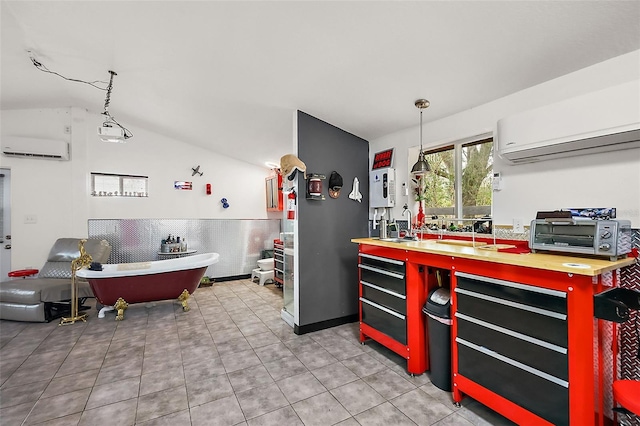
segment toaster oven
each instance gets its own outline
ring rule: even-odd
[[[550,251],[607,257],[612,261],[624,256],[632,250],[631,222],[627,220],[583,220],[548,218],[546,219],[536,219],[531,222],[530,235],[530,248],[532,252],[541,251]]]

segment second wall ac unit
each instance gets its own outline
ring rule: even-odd
[[[497,152],[500,157],[514,164],[525,163],[579,155],[635,148],[640,148],[640,80],[597,91],[501,119],[497,124]]]
[[[25,137],[7,136],[2,138],[2,153],[7,156],[59,160],[69,160],[69,145],[67,141],[42,139]]]

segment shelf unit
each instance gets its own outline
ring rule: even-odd
[[[187,251],[173,252],[163,252],[159,251],[158,250],[157,255],[162,258],[167,258],[176,257],[187,256],[193,254],[197,252],[197,250],[185,250]]]
[[[282,286],[284,283],[284,244],[281,240],[277,239],[274,242],[274,280],[277,286]]]
[[[507,265],[500,265],[474,260],[457,259],[452,280],[452,302],[455,315],[453,323],[453,397],[459,403],[465,394],[519,424],[584,426],[582,425],[604,425],[604,379],[599,366],[604,362],[600,326],[594,327],[594,295],[602,290],[602,275],[590,276]],[[471,342],[469,335],[478,340]]]
[[[423,374],[428,368],[428,360],[426,348],[426,327],[422,310],[426,296],[426,286],[422,267],[406,262],[406,251],[392,250],[360,244],[359,251],[359,298],[360,342],[364,344],[367,338],[371,338],[407,360],[407,372],[412,375]]]
[[[458,356],[458,374],[511,401],[551,423],[558,424],[569,424],[569,404],[567,296],[566,292],[537,287],[460,272],[456,272],[457,328],[456,343]]]

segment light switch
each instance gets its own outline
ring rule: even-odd
[[[36,224],[37,222],[37,215],[33,214],[28,214],[24,216],[24,223],[27,224]]]

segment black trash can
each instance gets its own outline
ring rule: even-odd
[[[439,288],[430,292],[423,310],[427,317],[429,353],[429,359],[431,382],[437,387],[448,392],[452,390],[451,351],[451,313],[450,290],[447,288]]]

